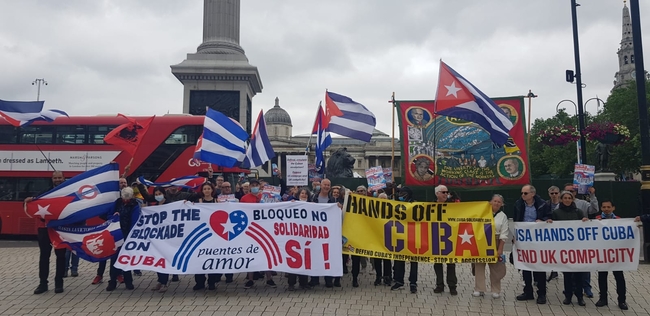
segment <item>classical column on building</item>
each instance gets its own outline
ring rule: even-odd
[[[257,93],[261,93],[263,87],[257,67],[250,64],[240,43],[240,0],[204,0],[203,33],[203,41],[198,47],[196,53],[188,53],[185,60],[179,64],[171,66],[171,71],[184,86],[183,112],[196,115],[205,114],[205,108],[210,107],[238,121],[250,132],[252,123],[252,99]]]

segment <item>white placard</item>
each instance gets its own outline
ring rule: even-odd
[[[308,185],[308,155],[286,155],[286,184],[289,186],[303,186]]]
[[[513,256],[515,268],[522,270],[535,271],[580,272],[603,271],[620,271],[637,270],[639,262],[640,238],[638,228],[632,219],[608,219],[606,220],[593,220],[585,222],[577,221],[556,221],[552,223],[525,223],[519,222],[515,223],[515,244],[513,248]]]
[[[131,230],[120,251],[115,267],[125,270],[141,269],[171,274],[236,273],[262,271],[273,271],[315,276],[343,276],[341,226],[341,210],[334,204],[299,202],[289,202],[262,204],[256,203],[194,203],[179,201],[169,204],[143,208],[140,218]]]
[[[120,151],[18,151],[0,151],[0,171],[53,171],[52,166],[58,171],[86,171],[106,165],[116,158]]]

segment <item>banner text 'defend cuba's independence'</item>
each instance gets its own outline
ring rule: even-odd
[[[490,203],[484,202],[447,203],[417,202],[400,202],[391,200],[374,198],[354,194],[350,194],[345,200],[343,230],[344,251],[355,254],[371,257],[398,260],[438,263],[495,262],[497,258],[495,234]]]
[[[176,274],[225,273],[264,271],[274,271],[322,276],[342,276],[342,262],[335,259],[341,255],[341,212],[336,204],[320,204],[297,202],[255,204],[239,203],[189,203],[180,201],[171,204],[143,208],[141,216],[130,232],[118,256],[116,266],[125,270],[142,269]]]

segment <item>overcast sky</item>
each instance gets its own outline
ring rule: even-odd
[[[574,69],[570,0],[523,1],[519,0],[476,0],[454,1],[432,0],[324,0],[243,0],[241,7],[241,44],[252,64],[258,67],[264,88],[253,100],[253,113],[270,109],[276,96],[293,117],[293,135],[307,133],[311,128],[317,105],[324,97],[325,89],[346,95],[367,106],[377,117],[377,128],[390,134],[391,120],[389,100],[393,91],[399,100],[421,100],[435,98],[439,59],[443,60],[491,97],[523,95],[530,89],[540,97],[533,100],[533,118],[553,116],[559,100],[576,98],[575,85],[564,82],[565,69]],[[30,84],[37,78],[45,78],[48,83],[40,92],[46,108],[62,109],[72,115],[116,114],[147,115],[182,112],[182,84],[171,74],[170,65],[181,63],[188,53],[193,53],[202,40],[203,1],[197,0],[114,0],[92,1],[0,0],[0,100],[34,100],[38,91]],[[609,94],[618,65],[616,53],[621,39],[622,0],[582,1],[578,17],[585,100],[596,96],[605,99]],[[650,1],[640,1],[646,55],[650,54]],[[596,111],[596,100],[586,105],[590,114]]]

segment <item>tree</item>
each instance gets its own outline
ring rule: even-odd
[[[564,146],[549,147],[537,141],[537,137],[541,131],[547,129],[558,126],[570,125],[577,127],[578,121],[576,116],[570,116],[562,109],[554,116],[547,119],[536,119],[531,128],[531,144],[529,150],[529,157],[531,169],[531,173],[533,177],[539,177],[545,175],[552,175],[555,177],[570,177],[573,172],[575,164],[577,160],[577,151],[575,143]]]
[[[615,173],[625,173],[638,172],[641,164],[641,149],[639,132],[640,128],[638,110],[638,105],[636,91],[636,82],[630,82],[629,84],[613,90],[611,95],[608,97],[602,113],[598,120],[604,120],[625,125],[630,130],[631,138],[628,142],[614,147],[612,151],[612,158],[609,166]],[[646,82],[646,94],[647,104],[650,104],[650,82]]]

